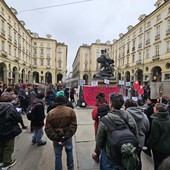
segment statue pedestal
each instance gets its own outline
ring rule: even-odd
[[[98,82],[98,86],[101,87],[109,87],[116,86],[118,82],[116,80],[112,79],[110,80],[108,79],[106,80],[109,80],[109,84],[105,84],[104,81],[104,79],[94,79],[91,81],[97,81]]]

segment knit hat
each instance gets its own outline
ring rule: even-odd
[[[59,95],[61,96],[57,96],[55,100],[56,103],[59,104],[66,104],[67,102],[67,98],[63,96]]]
[[[56,95],[57,96],[64,96],[64,92],[65,91],[61,90],[57,92]]]

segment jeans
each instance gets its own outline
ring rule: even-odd
[[[115,165],[115,163],[106,156],[105,152],[102,151],[101,153],[100,164],[100,170],[122,170],[122,169],[119,165]]]
[[[6,140],[0,140],[0,163],[9,164],[12,162],[12,154],[14,150],[14,138]]]
[[[32,137],[32,142],[41,143],[42,141],[43,132],[43,128],[39,128],[41,129],[35,129],[34,133]]]
[[[55,155],[55,170],[62,170],[62,150],[64,146],[65,148],[65,149],[67,156],[67,164],[68,170],[73,170],[74,168],[73,153],[72,151],[73,147],[72,142],[72,138],[71,138],[67,140],[62,144],[63,145],[56,143],[58,142],[53,142],[54,149]]]

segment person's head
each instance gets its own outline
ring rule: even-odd
[[[3,102],[12,102],[13,100],[13,98],[11,94],[9,93],[5,93],[7,94],[2,95],[0,100]]]
[[[159,167],[158,170],[170,170],[170,156],[165,159],[163,161]]]
[[[66,105],[67,101],[67,98],[64,96],[60,96],[62,95],[58,96],[55,98],[55,103],[58,105]]]
[[[15,93],[13,88],[9,87],[6,89],[6,92],[10,93],[12,95]]]
[[[125,110],[130,107],[137,107],[138,105],[136,101],[135,103],[135,101],[131,99],[127,99],[124,103]]]
[[[105,94],[103,92],[99,92],[96,97],[97,104],[98,103],[105,101]]]
[[[156,103],[154,108],[154,112],[166,112],[167,110],[167,106],[163,103]]]
[[[122,95],[118,93],[112,93],[110,96],[110,100],[109,105],[111,110],[116,109],[116,110],[120,110],[124,103],[124,100],[123,95]]]
[[[33,90],[33,88],[32,84],[28,83],[30,84],[27,84],[27,88],[29,92],[32,88]]]

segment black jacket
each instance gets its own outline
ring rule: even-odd
[[[37,100],[36,102],[38,103],[34,103],[33,110],[32,108],[31,114],[33,118],[31,121],[33,126],[36,128],[38,128],[44,126],[45,113],[44,110],[44,105],[42,101],[43,100]]]
[[[22,121],[22,118],[20,114],[10,102],[0,102],[0,140],[9,139],[13,138],[19,135],[22,131],[18,124],[18,123]]]

